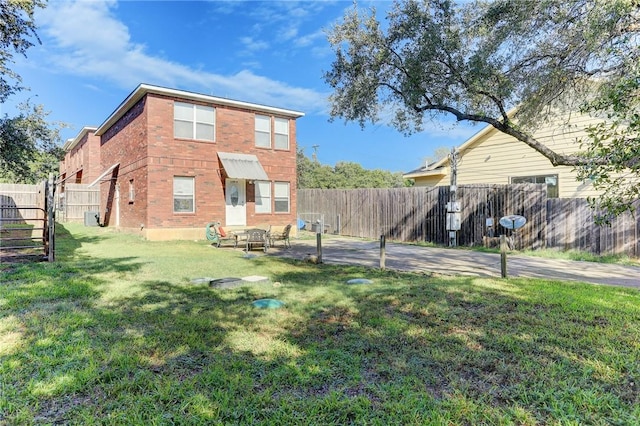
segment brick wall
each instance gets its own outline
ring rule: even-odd
[[[225,224],[225,209],[224,172],[218,159],[217,152],[228,152],[252,154],[257,156],[271,181],[289,182],[291,190],[291,212],[284,214],[255,214],[254,185],[247,184],[247,226],[267,223],[278,225],[294,222],[296,217],[296,161],[295,120],[291,119],[289,128],[290,144],[289,150],[281,150],[256,148],[254,140],[254,112],[225,106],[213,105],[216,109],[216,141],[212,142],[183,139],[175,139],[173,135],[173,98],[156,94],[148,94],[102,135],[101,163],[104,169],[115,163],[121,163],[116,172],[117,180],[105,183],[101,185],[102,201],[101,210],[106,225],[115,225],[115,185],[120,187],[120,228],[153,230],[164,229],[201,229],[203,237],[206,223],[217,220]],[[195,178],[195,213],[173,213],[173,180],[174,176],[189,176]],[[129,201],[129,184],[132,180],[136,197]]]

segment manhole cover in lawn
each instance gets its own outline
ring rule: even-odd
[[[361,284],[372,284],[373,282],[373,281],[368,279],[362,278],[354,278],[356,279],[351,279],[346,282],[346,283],[350,285]]]
[[[223,288],[230,288],[238,286],[244,284],[243,280],[241,278],[225,277],[227,278],[212,279],[209,283],[210,287]]]
[[[276,299],[260,299],[253,302],[252,303],[253,306],[257,308],[266,309],[276,309],[280,308],[284,306],[284,302],[281,301]]]
[[[204,277],[200,278],[195,278],[191,280],[191,283],[196,284],[209,284],[215,278],[207,277]]]

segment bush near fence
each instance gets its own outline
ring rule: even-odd
[[[596,226],[594,219],[594,213],[584,199],[547,199],[545,185],[537,184],[481,185],[462,185],[458,187],[457,198],[461,206],[461,229],[458,233],[458,246],[481,246],[485,238],[511,232],[499,226],[498,220],[505,215],[518,214],[527,218],[527,223],[517,234],[517,247],[522,249],[556,248],[564,250],[572,249],[586,251],[598,254],[625,254],[636,257],[640,253],[638,240],[639,216],[638,207],[635,214],[625,214],[613,220],[611,226]],[[446,228],[446,205],[449,200],[450,190],[448,186],[380,189],[299,189],[297,195],[297,209],[299,213],[312,212],[324,215],[326,222],[332,225],[330,231],[342,235],[375,239],[382,235],[391,240],[407,242],[425,241],[440,245],[447,245],[449,240]]]

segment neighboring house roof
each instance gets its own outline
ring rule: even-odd
[[[89,132],[95,132],[97,128],[95,127],[83,127],[76,137],[74,138],[67,139],[67,140],[63,146],[63,151],[67,152],[74,148]]]
[[[419,177],[446,175],[448,172],[449,157],[446,156],[435,162],[403,174],[403,178],[407,179]],[[483,139],[487,134],[498,132],[492,125],[488,124],[457,148],[458,152],[463,155],[465,151]],[[510,119],[513,118],[518,108],[513,108],[506,113]]]
[[[191,92],[180,90],[145,84],[140,84],[116,109],[96,131],[96,135],[101,136],[114,124],[132,107],[147,94],[155,94],[174,97],[186,100],[197,101],[241,108],[293,118],[298,118],[304,116],[302,112],[274,107],[223,98]]]

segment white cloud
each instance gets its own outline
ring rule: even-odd
[[[231,75],[223,75],[192,68],[148,52],[144,44],[133,42],[128,27],[118,20],[113,11],[118,5],[114,0],[96,0],[92,1],[69,1],[51,2],[38,18],[41,34],[49,39],[46,44],[55,46],[47,52],[55,67],[69,74],[88,77],[118,85],[125,89],[130,89],[143,82],[182,89],[201,91],[231,98],[300,110],[309,114],[326,112],[328,95],[312,89],[297,87],[244,70]],[[247,37],[241,42],[255,50],[267,48],[269,44]]]
[[[244,45],[246,50],[253,52],[265,50],[269,48],[269,43],[265,41],[257,40],[252,37],[247,37],[240,38],[240,42]]]

